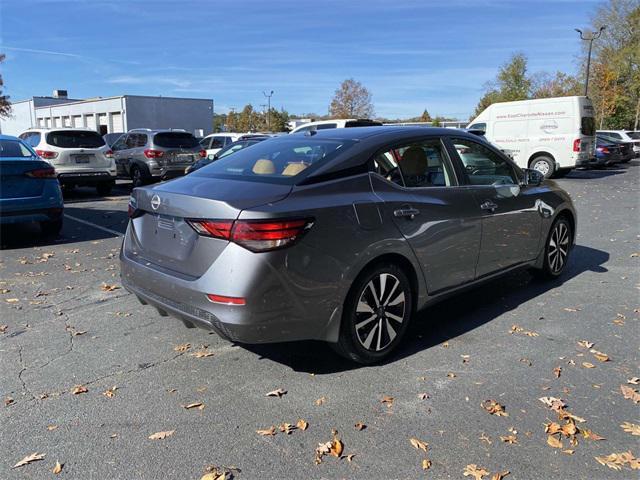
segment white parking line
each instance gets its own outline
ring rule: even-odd
[[[109,228],[105,227],[99,225],[70,215],[64,212],[64,217],[68,218],[72,220],[103,231],[109,233],[118,237],[124,236],[124,234]]]

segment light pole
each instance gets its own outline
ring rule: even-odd
[[[270,102],[271,98],[274,93],[274,92],[272,89],[269,94],[263,91],[263,95],[268,99],[267,121],[267,126],[269,131],[271,131],[270,124]]]
[[[586,71],[585,92],[585,96],[588,96],[588,87],[589,81],[590,65],[592,49],[593,41],[601,36],[607,25],[602,25],[597,32],[591,32],[589,36],[585,36],[580,29],[574,29],[579,33],[581,40],[589,41],[588,56]]]

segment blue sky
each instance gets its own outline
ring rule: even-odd
[[[527,54],[531,71],[574,71],[581,46],[574,28],[586,27],[597,2],[585,0],[472,0],[319,0],[226,1],[134,0],[0,0],[0,50],[8,56],[2,70],[7,92],[15,101],[35,95],[50,95],[54,88],[68,89],[73,98],[130,94],[214,98],[216,111],[224,112],[251,103],[256,107],[266,102],[262,90],[275,90],[271,103],[292,113],[326,113],[331,96],[343,79],[353,77],[372,91],[376,114],[390,118],[416,116],[426,107],[430,113],[466,119],[474,109],[485,82],[493,78],[498,67],[516,50]]]

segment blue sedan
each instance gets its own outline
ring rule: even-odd
[[[54,167],[40,158],[32,148],[21,140],[15,137],[0,134],[0,224],[36,222],[40,224],[42,233],[46,235],[56,235],[60,232],[63,222],[63,200],[61,191]]]

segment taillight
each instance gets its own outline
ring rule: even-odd
[[[605,154],[609,154],[610,152],[608,148],[606,147],[597,147],[597,151],[598,151]]]
[[[149,149],[145,149],[144,152],[145,157],[150,158],[158,158],[163,156],[164,152],[159,150]]]
[[[105,157],[109,158],[113,158],[114,156],[113,152],[112,150],[108,150],[104,152]]]
[[[199,154],[201,158],[205,158],[207,155],[207,154],[206,150],[202,149],[204,150],[200,150]]]
[[[57,178],[57,176],[54,168],[43,168],[41,169],[37,169],[26,172],[25,171],[25,175],[32,178],[43,179],[53,179]]]
[[[579,139],[575,139],[573,143],[573,151],[576,152],[580,152],[581,148],[581,140]]]
[[[261,220],[242,220],[230,221],[208,220],[197,220],[193,219],[187,221],[198,234],[205,236],[228,240],[255,252],[262,252],[285,247],[293,243],[313,226],[313,219]]]
[[[44,150],[37,149],[36,152],[41,158],[46,159],[53,159],[57,157],[58,153],[56,152]]]

